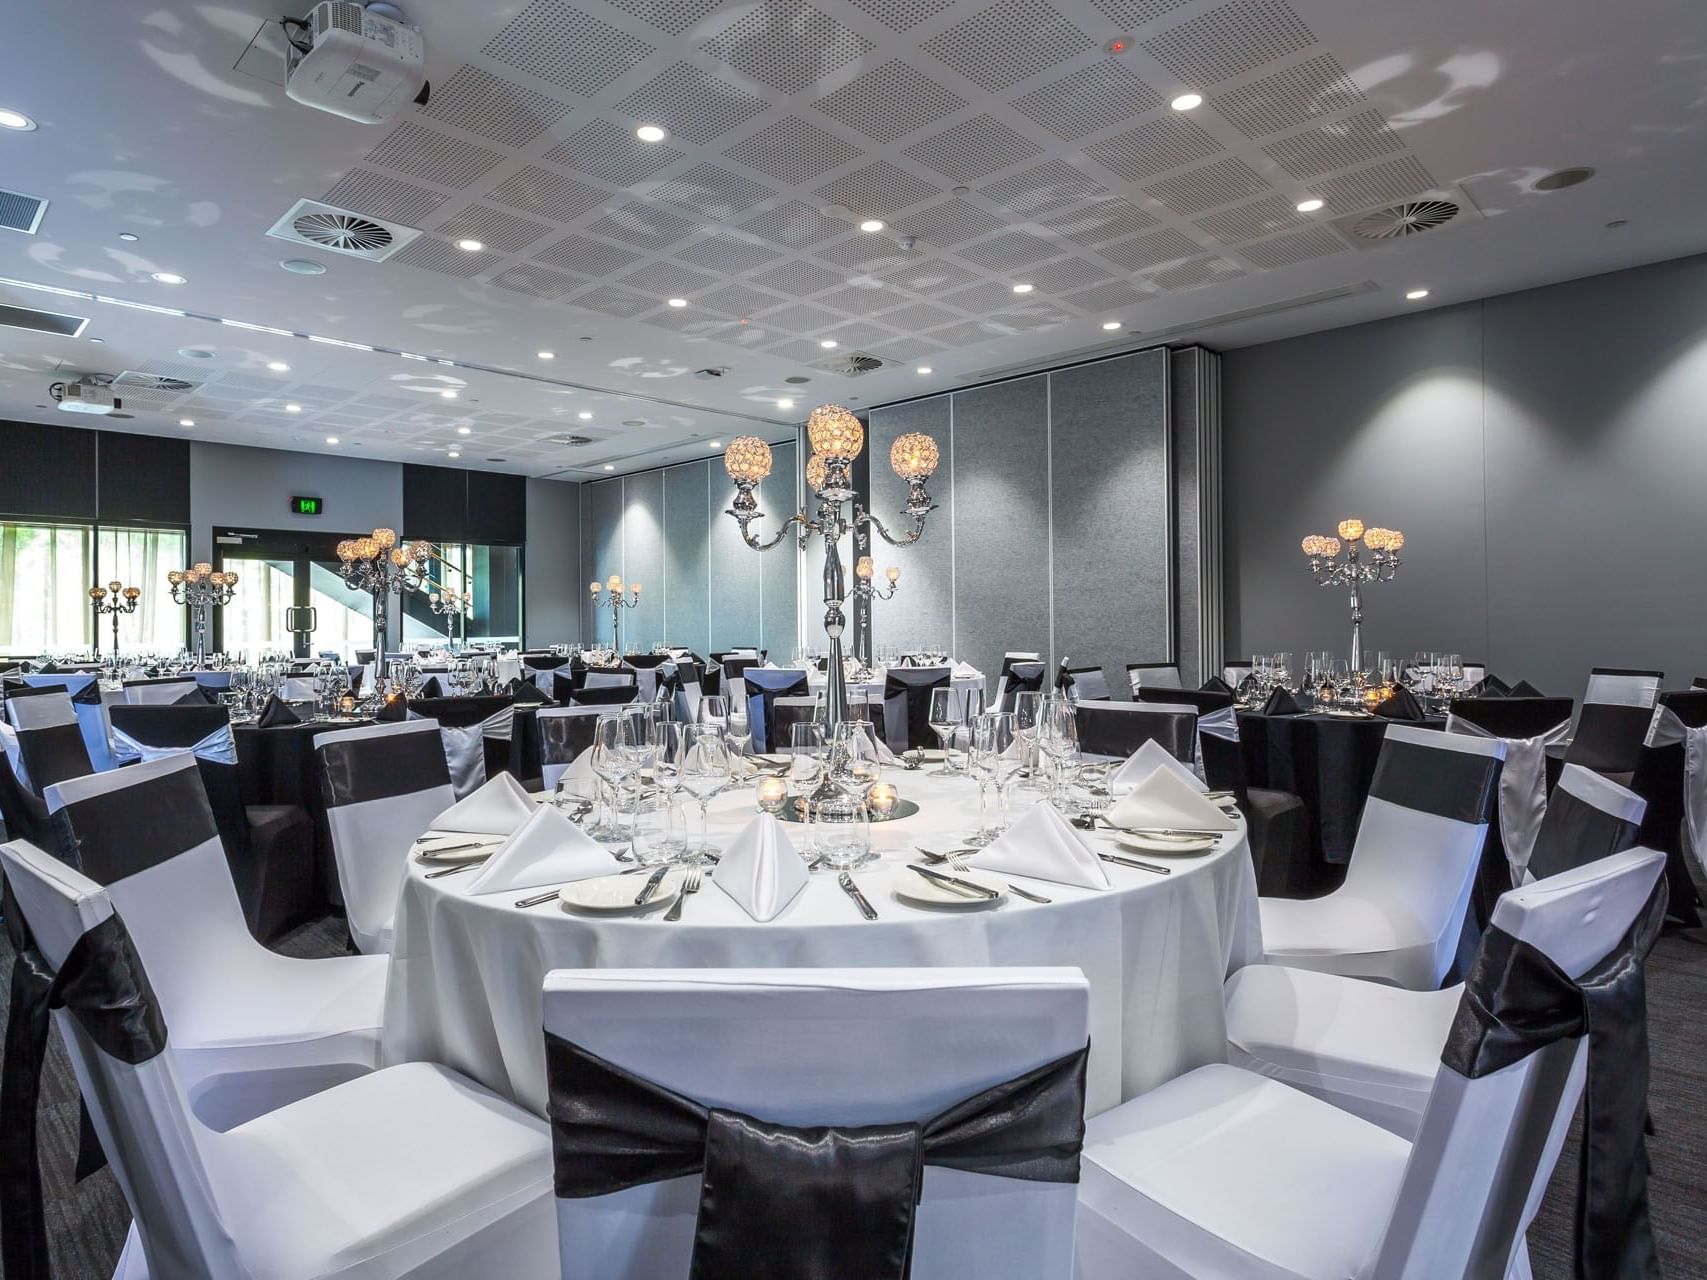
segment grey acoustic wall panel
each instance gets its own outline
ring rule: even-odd
[[[1104,667],[1112,689],[1120,689],[1126,661],[1165,662],[1173,657],[1171,498],[1167,351],[1155,349],[1054,372],[1049,378],[1049,467],[1053,483],[1052,524],[1053,660]]]
[[[1175,542],[1174,593],[1175,651],[1183,682],[1189,687],[1220,671],[1223,661],[1221,621],[1222,599],[1222,560],[1220,485],[1219,356],[1198,346],[1170,351],[1170,403]]]
[[[621,575],[626,580],[628,576],[623,561],[622,527],[624,507],[623,479],[618,478],[585,485],[583,498],[588,533],[584,546],[586,581],[606,581],[613,574]],[[586,634],[595,644],[610,644],[613,638],[609,610],[598,609],[593,611]]]
[[[956,496],[951,434],[952,397],[946,395],[873,410],[869,415],[868,438],[873,482],[870,508],[897,534],[904,527],[896,513],[904,501],[905,487],[888,466],[888,455],[896,437],[915,431],[933,436],[941,451],[940,467],[930,483],[931,494],[940,509],[929,516],[923,538],[911,547],[893,548],[874,536],[872,554],[879,573],[891,563],[903,569],[899,590],[894,599],[873,604],[873,645],[939,642],[954,645],[954,520]],[[819,549],[805,565],[808,582],[817,582]],[[822,643],[819,633],[810,635],[812,644]]]
[[[1049,376],[1039,375],[957,393],[953,396],[954,642],[956,654],[993,678],[1005,650],[1050,650],[1049,531],[1050,494],[1049,413]]]
[[[709,648],[709,603],[707,569],[709,486],[712,465],[709,461],[668,468],[663,473],[665,517],[665,565],[662,585],[665,598],[665,631],[669,643],[689,646],[703,657]]]
[[[746,555],[761,560],[762,582],[759,644],[768,649],[777,661],[786,662],[799,640],[798,613],[798,553],[790,542],[763,554],[748,549]],[[794,444],[774,445],[772,478],[766,481],[768,510],[775,519],[785,518],[800,506],[800,493],[788,486],[796,483],[797,451]],[[719,514],[720,520],[733,525],[731,517]]]
[[[524,558],[524,640],[531,646],[578,641],[582,637],[583,613],[586,602],[586,581],[581,574],[580,529],[581,485],[572,482],[531,478],[527,480],[527,541]]]
[[[646,652],[664,637],[665,599],[669,583],[665,578],[665,496],[663,472],[652,470],[623,478],[624,508],[622,531],[624,574],[626,582],[642,584],[638,606],[623,611],[621,632],[626,652]]]
[[[708,555],[710,593],[709,648],[720,651],[737,646],[757,646],[761,629],[761,584],[764,571],[761,554],[744,545],[735,519],[723,514],[733,503],[736,491],[721,465],[711,468]],[[785,517],[792,509],[787,482],[773,477],[760,487],[760,508],[773,516],[779,510]],[[774,532],[775,524],[768,518],[763,527]],[[781,548],[769,554],[787,556]]]

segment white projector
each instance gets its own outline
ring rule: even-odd
[[[304,20],[286,20],[286,95],[296,102],[362,123],[379,123],[389,120],[411,102],[425,103],[429,89],[425,75],[425,44],[420,32],[355,0],[322,0]]]
[[[67,412],[100,415],[109,415],[122,406],[121,402],[116,398],[110,385],[85,379],[55,385],[50,391],[54,393],[60,409]]]

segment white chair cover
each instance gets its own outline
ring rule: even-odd
[[[1088,1034],[1088,990],[1081,972],[1063,969],[874,969],[762,970],[559,970],[547,975],[544,993],[545,1028],[627,1071],[710,1106],[730,1108],[779,1124],[871,1125],[922,1120],[955,1101],[1083,1048]],[[981,1280],[1067,1280],[1072,1272],[1073,1188],[927,1166],[916,1222],[912,1274],[917,1277],[977,1277]],[[687,1275],[700,1188],[695,1176],[599,1196],[557,1201],[564,1275],[578,1280],[646,1280]]]
[[[1471,721],[1449,712],[1446,732],[1498,739],[1505,744],[1506,754],[1499,781],[1498,796],[1501,835],[1514,885],[1524,883],[1524,876],[1547,805],[1546,748],[1569,739],[1571,724],[1568,719],[1543,734],[1527,738],[1500,738]]]
[[[156,679],[125,683],[123,687],[124,699],[127,705],[172,705],[201,688],[193,676],[187,676],[181,679]]]
[[[1689,727],[1668,707],[1657,704],[1644,744],[1650,747],[1660,747],[1682,743],[1684,750],[1685,776],[1684,808],[1687,839],[1685,843],[1700,875],[1707,878],[1707,727]]]

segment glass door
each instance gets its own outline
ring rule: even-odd
[[[372,597],[364,591],[350,589],[339,574],[335,548],[343,534],[313,535],[277,531],[215,530],[215,566],[239,573],[239,585],[230,604],[214,611],[214,645],[222,651],[256,661],[263,652],[288,653],[301,659],[334,652],[345,662],[354,662],[356,649],[376,648],[372,618]]]

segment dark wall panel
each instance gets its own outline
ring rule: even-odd
[[[143,436],[113,432],[99,432],[97,463],[98,493],[98,518],[104,522],[143,524],[184,525],[190,524],[190,444],[187,440]]]
[[[468,537],[466,472],[456,468],[405,464],[403,468],[403,528],[400,533],[410,538],[427,538],[435,541],[456,542],[473,540]]]
[[[93,520],[97,514],[97,431],[5,421],[0,428],[0,514],[45,519]]]
[[[516,475],[463,471],[466,482],[466,541],[481,543],[521,543],[526,541],[527,533],[526,505],[527,501],[526,477]]]

